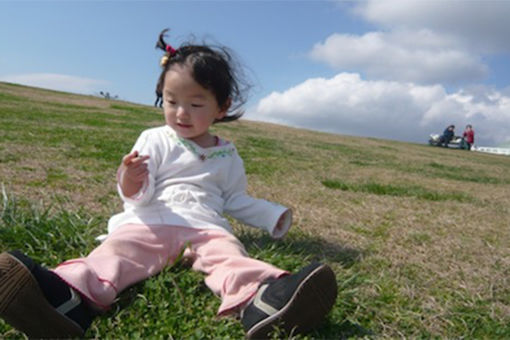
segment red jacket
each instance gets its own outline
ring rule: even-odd
[[[474,131],[472,130],[468,130],[470,131],[464,131],[463,136],[465,139],[469,144],[473,144],[474,142]]]

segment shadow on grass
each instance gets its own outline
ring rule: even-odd
[[[364,328],[359,325],[346,320],[340,323],[337,323],[329,319],[320,327],[316,329],[315,333],[308,334],[314,339],[331,339],[331,335],[333,335],[335,339],[343,339],[364,338],[369,337],[375,334],[369,330]]]
[[[244,244],[248,252],[257,256],[265,258],[269,257],[269,263],[271,258],[271,253],[281,256],[295,256],[299,258],[305,258],[311,262],[315,261],[319,262],[334,263],[340,264],[343,268],[348,268],[360,260],[364,252],[360,250],[342,245],[337,243],[330,242],[319,237],[308,235],[301,231],[291,232],[284,240],[274,240],[266,233],[262,233],[255,231],[246,231],[239,234],[238,238]]]

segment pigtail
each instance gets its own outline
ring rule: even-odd
[[[165,53],[160,60],[160,66],[164,68],[165,68],[168,63],[168,60],[178,51],[175,49],[170,45],[166,43],[164,39],[166,35],[166,33],[170,30],[167,28],[160,32],[159,38],[156,44],[155,48],[158,48],[164,51],[165,51]]]
[[[167,27],[166,29],[162,30],[159,36],[159,38],[156,44],[155,48],[158,48],[164,51],[166,51],[166,47],[167,45],[165,41],[164,42],[164,38],[166,34],[169,30]]]
[[[155,46],[156,49],[160,49],[164,51],[164,55],[160,58],[160,65],[163,70],[160,76],[155,90],[156,94],[156,98],[155,107],[163,107],[163,83],[164,75],[166,71],[168,64],[169,60],[175,55],[177,51],[170,45],[165,42],[165,38],[166,34],[169,30],[167,27],[166,29],[162,30]]]

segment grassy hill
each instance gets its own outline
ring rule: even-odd
[[[326,323],[307,337],[328,339],[345,337],[510,338],[510,157],[368,138],[347,137],[242,120],[214,126],[215,133],[235,142],[244,160],[249,179],[249,192],[254,196],[279,202],[293,208],[295,219],[293,229],[284,241],[273,241],[264,234],[233,222],[237,234],[251,255],[292,271],[314,260],[326,261],[335,270],[339,287],[337,302]],[[107,218],[122,208],[115,187],[115,172],[122,156],[129,151],[139,133],[146,128],[164,124],[160,111],[147,106],[0,83],[0,180],[2,195],[0,210],[0,251],[18,247],[47,266],[54,266],[66,259],[85,255],[96,246],[94,237],[104,232]],[[107,314],[96,320],[86,335],[92,338],[242,338],[244,333],[236,320],[214,318],[219,301],[202,283],[203,276],[178,263],[161,274],[125,291]],[[19,338],[23,337],[0,320],[0,338]]]

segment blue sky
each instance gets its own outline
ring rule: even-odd
[[[0,1],[0,80],[87,94],[107,91],[125,100],[150,105],[154,102],[154,87],[160,70],[158,65],[161,54],[154,47],[159,32],[166,27],[172,28],[167,40],[177,46],[191,35],[224,44],[236,52],[255,86],[246,107],[246,118],[343,134],[384,138],[424,143],[430,133],[440,133],[449,124],[455,124],[459,135],[467,123],[473,124],[476,132],[476,144],[490,146],[510,143],[510,20],[510,1],[415,1],[411,0],[323,1]]]

